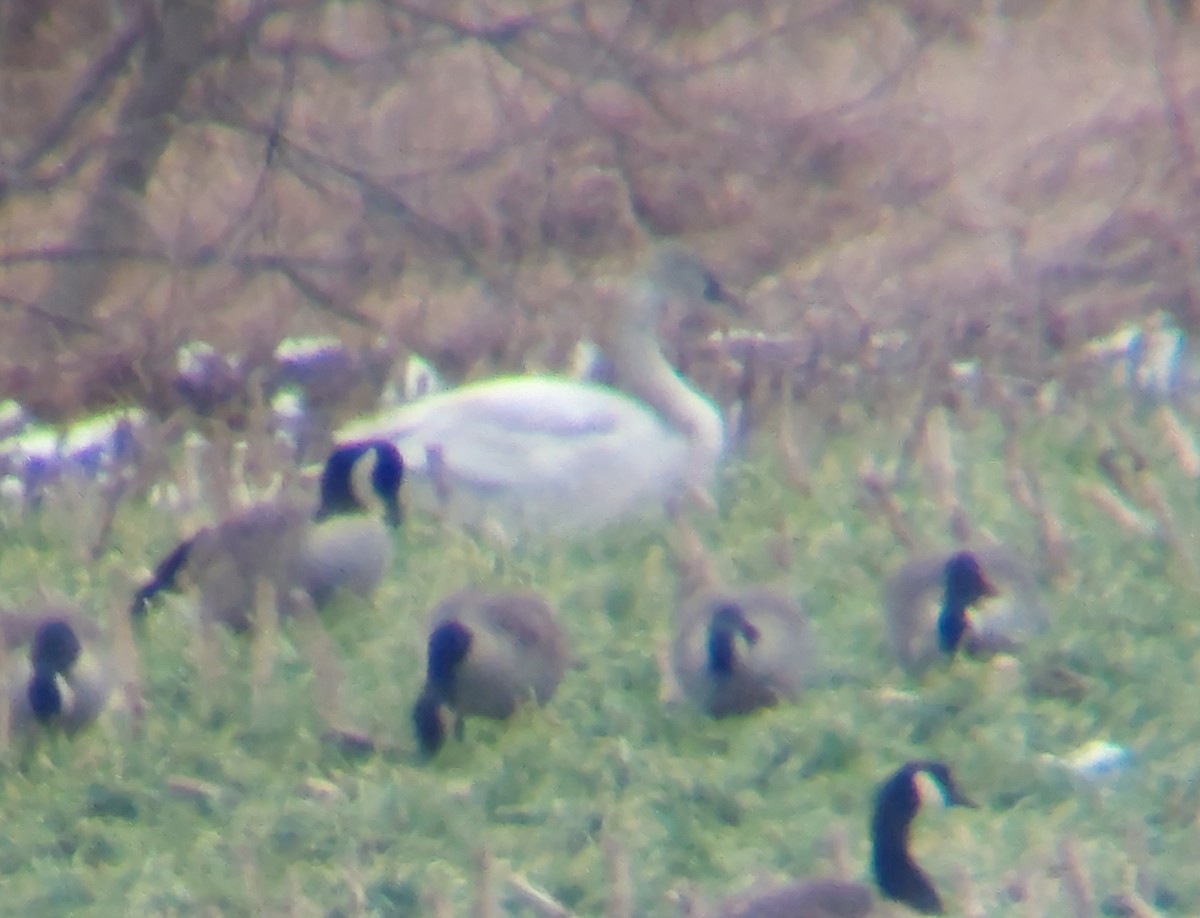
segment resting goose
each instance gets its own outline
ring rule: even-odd
[[[940,660],[946,660],[960,652],[979,658],[1019,650],[1022,637],[1045,623],[1045,611],[1038,598],[1037,585],[1026,563],[1012,551],[999,545],[953,551],[910,561],[899,568],[885,584],[883,597],[887,642],[894,659],[910,674],[919,674]],[[989,601],[986,612],[979,607],[984,601]]]
[[[413,709],[413,723],[422,751],[433,754],[445,743],[444,713],[449,710],[455,718],[455,733],[461,735],[463,718],[470,715],[506,720],[526,703],[546,704],[555,692],[568,664],[567,644],[555,612],[540,595],[527,591],[490,592],[468,587],[447,597],[431,612],[427,648],[427,673],[424,687]]]
[[[872,878],[881,896],[922,914],[935,915],[945,914],[944,904],[930,877],[915,863],[909,851],[910,826],[923,806],[976,806],[959,788],[948,766],[938,761],[909,761],[886,778],[876,792],[871,822]],[[873,889],[861,883],[821,878],[766,888],[753,888],[722,901],[713,918],[861,918],[879,913]]]
[[[199,531],[183,541],[158,564],[151,579],[138,590],[130,611],[136,618],[145,614],[149,603],[159,592],[178,589],[185,578],[197,586],[204,617],[244,631],[251,626],[258,583],[274,584],[281,611],[287,611],[293,588],[301,588],[318,608],[328,603],[339,590],[364,597],[372,593],[391,564],[393,549],[390,531],[401,523],[399,493],[404,469],[395,446],[379,440],[342,444],[332,451],[321,474],[318,506],[288,501],[263,502]]]

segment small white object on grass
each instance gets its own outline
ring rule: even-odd
[[[1077,776],[1094,781],[1110,779],[1124,771],[1131,761],[1131,752],[1125,747],[1105,740],[1090,740],[1066,756],[1058,756],[1051,754],[1042,755],[1044,760],[1064,768]]]

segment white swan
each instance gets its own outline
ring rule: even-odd
[[[441,512],[449,520],[485,529],[499,529],[508,539],[540,535],[563,536],[592,530],[613,522],[653,512],[687,494],[710,506],[713,477],[725,445],[724,421],[716,406],[682,379],[663,355],[657,339],[657,323],[666,304],[673,299],[731,304],[717,282],[693,255],[671,246],[658,251],[645,272],[632,283],[618,314],[611,356],[619,389],[556,375],[510,376],[472,383],[353,423],[336,434],[339,440],[390,438],[403,454],[412,503]]]

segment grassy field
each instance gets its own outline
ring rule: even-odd
[[[512,899],[503,880],[509,868],[579,915],[604,915],[611,893],[604,841],[613,840],[629,870],[635,915],[674,915],[668,892],[686,882],[707,898],[723,895],[763,876],[781,878],[835,870],[824,844],[832,828],[843,830],[856,876],[866,867],[868,800],[874,783],[908,757],[943,757],[982,808],[926,815],[917,826],[917,849],[956,913],[1011,915],[1117,914],[1103,900],[1136,885],[1166,915],[1200,914],[1196,816],[1200,808],[1200,727],[1193,702],[1200,633],[1187,534],[1200,531],[1194,482],[1163,445],[1155,423],[1117,399],[1026,422],[1018,443],[1067,539],[1069,571],[1046,591],[1053,620],[1017,670],[966,661],[914,683],[888,661],[883,649],[878,587],[905,552],[856,481],[864,457],[893,460],[896,427],[863,419],[813,445],[809,494],[788,484],[771,437],[764,434],[726,465],[719,514],[695,521],[721,575],[731,581],[782,580],[809,605],[824,671],[798,704],[722,723],[661,705],[655,654],[671,631],[676,579],[665,530],[640,525],[561,548],[505,552],[417,517],[402,531],[396,568],[371,609],[344,603],[327,620],[343,662],[346,716],[379,744],[374,755],[355,755],[321,740],[310,667],[284,629],[271,681],[255,686],[246,642],[223,636],[216,669],[199,672],[195,632],[181,603],[167,603],[137,637],[148,712],[138,739],[122,710],[74,742],[54,738],[0,765],[0,887],[7,912],[25,915],[377,915],[490,913],[475,903],[480,853],[494,856],[501,914],[536,914]],[[531,584],[560,608],[578,661],[549,707],[502,726],[477,720],[433,762],[419,760],[407,718],[423,675],[422,625],[431,603],[465,582]],[[115,605],[110,589],[170,545],[177,531],[162,512],[130,504],[119,513],[111,550],[95,564],[79,565],[75,536],[51,517],[8,522],[0,560],[0,593],[17,604],[52,588],[91,605],[99,616]],[[1001,427],[986,414],[969,429],[952,426],[964,509],[979,531],[1037,554],[1035,523],[1006,490]],[[1148,478],[1168,498],[1178,538],[1153,541],[1118,526],[1081,489],[1108,486],[1095,461],[1106,444],[1096,418],[1116,415],[1146,452]],[[1133,751],[1130,768],[1106,784],[1091,784],[1046,761],[1096,737],[1124,744]],[[944,522],[918,476],[894,495],[924,543],[949,545]],[[1064,841],[1075,853],[1093,903],[1070,891],[1079,873],[1062,859]]]

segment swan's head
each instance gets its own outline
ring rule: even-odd
[[[672,244],[656,250],[626,305],[624,318],[628,326],[649,332],[654,330],[667,303],[673,300],[678,300],[694,306],[709,305],[722,307],[731,312],[738,312],[738,303],[725,290],[699,257],[687,249]]]

